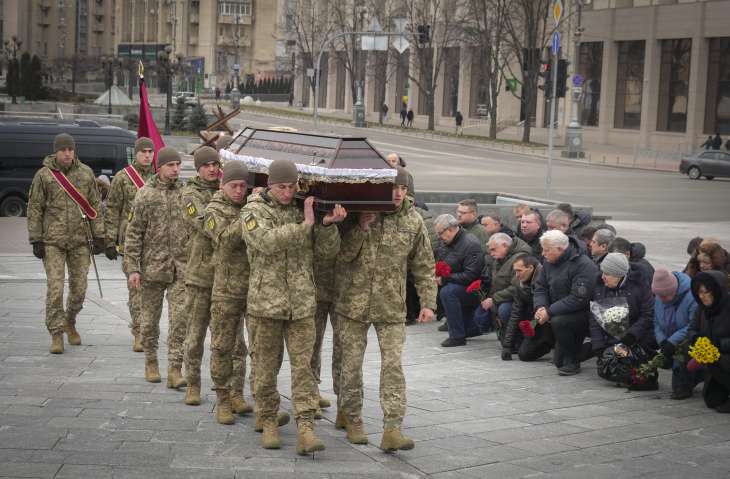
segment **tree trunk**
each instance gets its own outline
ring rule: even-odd
[[[435,128],[434,93],[432,89],[427,96],[426,101],[426,105],[428,116],[428,124],[427,129],[432,132]]]
[[[497,139],[497,127],[496,108],[494,112],[490,112],[490,118],[489,137],[490,139],[495,140]]]

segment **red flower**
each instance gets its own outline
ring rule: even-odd
[[[447,278],[451,275],[452,271],[450,266],[446,262],[442,261],[438,261],[435,265],[435,277],[442,277]]]
[[[481,281],[482,280],[478,279],[474,281],[466,288],[466,293],[478,293],[481,289]]]
[[[647,379],[637,368],[633,367],[631,369],[631,378],[632,384],[642,385],[647,383]]]
[[[536,334],[535,330],[533,326],[530,321],[526,320],[525,320],[518,322],[518,325],[522,333],[525,337],[534,337]]]

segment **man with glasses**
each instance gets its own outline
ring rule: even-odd
[[[465,231],[474,235],[477,239],[483,252],[486,252],[486,243],[489,238],[481,224],[478,217],[478,207],[476,201],[473,199],[466,199],[459,202],[456,209],[458,223]]]

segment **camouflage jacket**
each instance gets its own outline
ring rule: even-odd
[[[385,322],[396,323],[405,321],[406,272],[411,270],[422,307],[436,310],[436,286],[434,282],[434,256],[423,220],[413,207],[410,199],[406,198],[401,207],[392,214],[380,214],[367,232],[356,226],[344,235],[338,261],[338,296],[335,306],[335,312],[350,319],[367,322]]]
[[[205,233],[204,216],[205,208],[219,188],[219,181],[207,182],[196,176],[188,181],[182,190],[182,204],[184,208],[184,217],[190,240],[187,269],[184,283],[206,288],[213,288],[213,246],[209,236]]]
[[[132,211],[132,217],[126,230],[124,268],[125,273],[139,272],[143,280],[167,283],[173,283],[177,278],[184,277],[187,255],[188,234],[184,224],[184,213],[180,206],[182,185],[179,181],[164,183],[155,174],[136,195]]]
[[[88,230],[80,208],[69,196],[52,175],[51,170],[60,170],[88,201],[98,214],[97,219],[89,221],[93,238],[104,238],[104,230],[99,193],[96,186],[94,172],[76,157],[68,169],[62,169],[58,164],[54,155],[48,155],[43,162],[43,166],[34,176],[30,190],[27,212],[27,221],[30,243],[40,242],[64,248],[74,248],[88,244]]]
[[[247,304],[248,313],[254,316],[282,320],[295,320],[314,316],[316,308],[315,293],[316,289],[313,277],[313,262],[334,258],[340,247],[340,236],[336,225],[325,226],[320,223],[313,226],[303,224],[305,214],[294,204],[282,205],[265,191],[261,194],[251,195],[242,210],[242,224],[243,237],[247,245],[251,271]]]
[[[213,249],[214,279],[212,287],[212,298],[219,300],[233,299],[238,300],[246,300],[248,289],[250,270],[246,246],[242,236],[241,217],[240,213],[243,205],[237,205],[231,202],[223,192],[219,190],[204,210],[204,220],[206,233],[212,241]]]
[[[477,238],[479,242],[483,252],[488,252],[487,242],[489,241],[489,236],[484,228],[479,221],[475,221],[474,223],[461,225],[463,229],[467,232],[472,234]]]
[[[107,207],[104,220],[106,245],[109,246],[117,244],[123,247],[125,234],[132,208],[133,201],[138,190],[125,171],[121,170],[112,178],[110,190],[107,200]],[[132,164],[146,183],[154,173],[151,166],[143,166],[136,162]]]

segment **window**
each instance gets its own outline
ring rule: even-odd
[[[218,7],[219,15],[236,15],[251,16],[251,2],[249,1],[233,2],[235,1],[224,1],[219,3]]]
[[[645,51],[645,41],[630,41],[618,42],[618,62],[616,88],[616,99],[614,123],[614,128],[625,129],[640,129],[641,118]]]
[[[662,40],[661,45],[661,59],[657,127],[657,131],[685,132],[687,119],[688,95],[690,69],[691,49],[692,43],[691,39],[678,39],[676,40]]]
[[[705,133],[710,134],[718,133],[723,134],[730,134],[730,37],[710,39],[710,47],[708,68],[705,122]]]
[[[579,55],[579,73],[584,78],[583,89],[583,94],[581,106],[581,124],[587,126],[597,127],[599,123],[599,109],[601,89],[601,84],[603,53],[603,42],[588,42],[580,44]]]

